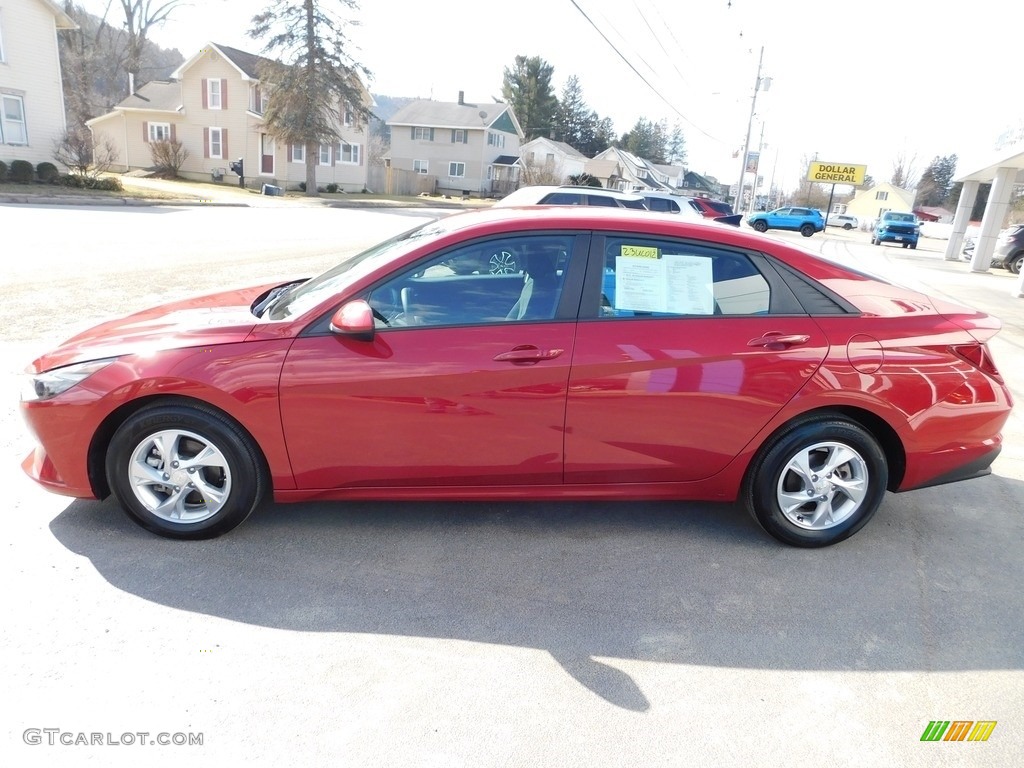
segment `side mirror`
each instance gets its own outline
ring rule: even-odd
[[[346,303],[335,312],[331,318],[330,327],[332,332],[354,337],[360,340],[370,341],[374,338],[375,326],[372,309],[366,300],[358,299]]]

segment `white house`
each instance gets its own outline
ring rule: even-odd
[[[567,184],[569,176],[580,176],[583,172],[588,158],[567,143],[541,137],[523,144],[520,149],[520,158],[523,171],[524,182],[528,184]]]
[[[67,128],[57,36],[57,31],[78,27],[54,0],[3,0],[0,4],[0,160],[9,165],[14,160],[24,160],[36,165],[45,161],[53,161],[54,143],[61,138]]]

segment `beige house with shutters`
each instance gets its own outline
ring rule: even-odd
[[[126,171],[153,167],[151,143],[163,140],[180,141],[189,154],[179,173],[183,178],[238,184],[238,177],[231,169],[231,162],[242,159],[245,186],[256,187],[266,184],[294,189],[305,180],[305,146],[281,144],[265,131],[262,121],[267,95],[260,85],[258,69],[263,57],[210,42],[173,72],[170,80],[146,83],[108,113],[87,122],[97,145],[109,140],[116,148],[119,156],[112,170]],[[340,104],[336,123],[342,141],[318,147],[317,186],[337,184],[340,190],[357,192],[366,188],[368,127],[352,108]],[[365,105],[372,106],[372,98],[364,88]]]
[[[66,128],[65,110],[57,36],[58,30],[76,29],[78,25],[52,0],[0,0],[0,160],[9,165],[16,160],[29,161],[35,166],[42,162],[53,162],[54,142],[60,139]]]

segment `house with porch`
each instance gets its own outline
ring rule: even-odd
[[[231,162],[241,159],[246,185],[258,187],[264,184],[296,189],[305,179],[305,146],[283,145],[267,132],[262,119],[269,95],[260,82],[259,67],[264,57],[210,42],[173,72],[170,80],[147,82],[106,114],[88,121],[96,144],[110,141],[119,155],[112,169],[122,171],[151,168],[154,164],[151,145],[162,140],[179,141],[188,154],[179,174],[187,179],[237,183],[238,177],[229,170]],[[366,188],[367,172],[366,148],[368,137],[367,123],[351,105],[339,104],[334,118],[341,141],[318,146],[316,177],[318,186],[337,184],[340,190],[357,192]],[[372,98],[363,86],[365,106],[372,106]]]
[[[519,163],[521,143],[524,135],[510,105],[503,103],[469,103],[460,90],[457,102],[440,102],[432,100],[414,100],[401,109],[387,121],[391,136],[391,149],[386,162],[394,169],[421,175],[425,184],[423,191],[466,196],[500,197],[518,188],[521,168]]]
[[[42,162],[53,162],[54,144],[67,130],[57,35],[58,30],[74,30],[78,27],[55,0],[5,0],[0,7],[0,160],[9,165],[16,160],[28,161],[35,166]]]

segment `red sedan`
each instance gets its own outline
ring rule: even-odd
[[[280,502],[320,499],[539,499],[624,498],[742,501],[770,534],[794,546],[824,546],[849,537],[869,521],[887,491],[902,491],[988,474],[1012,403],[985,343],[1000,327],[993,317],[893,285],[774,241],[718,225],[657,214],[581,208],[505,209],[458,214],[391,239],[310,280],[232,291],[162,306],[99,326],[71,339],[31,364],[21,409],[39,444],[22,464],[29,475],[51,491],[83,498],[115,496],[134,520],[155,533],[176,538],[212,538],[240,524],[268,493]],[[515,254],[521,273],[455,272],[451,263],[483,263],[495,251]]]

